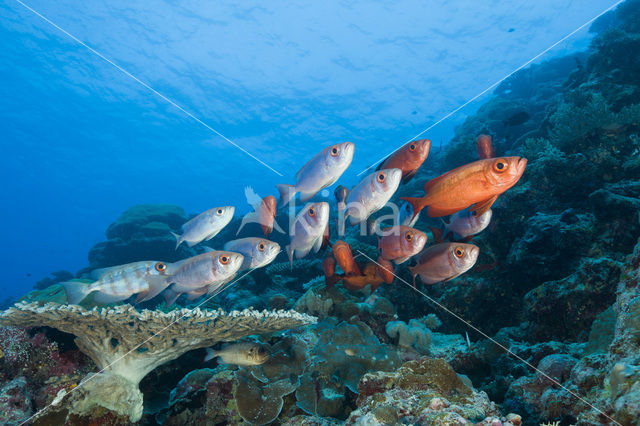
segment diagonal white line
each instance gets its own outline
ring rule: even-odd
[[[492,89],[511,76],[548,52],[559,44],[566,40],[585,27],[626,0],[620,0],[615,3],[568,34],[544,50],[491,85],[458,107],[453,110],[431,125],[399,146],[389,153],[378,160],[374,163],[356,175],[359,176],[391,155],[407,143],[416,139],[428,131],[456,113]]]
[[[187,312],[163,328],[159,331],[152,335],[120,357],[109,364],[83,381],[74,388],[69,391],[65,396],[69,395],[86,384],[99,374],[103,372],[148,342],[152,339],[157,336],[189,314],[189,312]],[[24,425],[50,408],[52,404],[50,403],[27,419],[20,423],[19,426]],[[219,294],[220,293],[215,293],[198,304],[190,310],[195,310]],[[239,277],[227,285],[230,286],[241,280],[243,278],[253,272],[256,269],[250,269],[249,271]]]
[[[126,70],[91,47],[32,8],[20,0],[14,0],[19,4],[49,24],[111,65],[156,95],[182,112],[200,124],[249,156],[278,175],[283,176],[280,172],[276,170],[260,159],[209,125],[204,122],[169,98],[156,90]]]
[[[421,295],[437,306],[492,342],[509,354],[529,367],[542,375],[553,383],[589,406],[593,409],[607,418],[617,425],[622,426],[621,424],[596,407],[588,401],[579,395],[575,393],[542,371],[537,368],[521,357],[513,352],[509,349],[452,311],[447,308],[443,305],[423,292],[414,287],[414,286],[400,277],[392,270],[390,270],[365,254],[359,250],[357,251],[366,258],[391,274],[414,291]]]

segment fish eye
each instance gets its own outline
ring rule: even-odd
[[[386,177],[384,173],[379,173],[376,178],[378,182],[382,183],[383,182],[385,181],[385,177]]]
[[[417,146],[413,143],[409,146],[409,150],[412,152],[415,151],[416,147]]]
[[[261,346],[258,350],[259,355],[260,354],[263,354],[267,351],[262,347]]]
[[[261,242],[261,243],[258,244],[258,250],[260,251],[264,251],[265,249],[265,244]]]
[[[224,265],[228,264],[230,261],[230,257],[226,255],[222,255],[220,258],[220,263],[222,263]]]
[[[405,235],[405,239],[410,242],[413,240],[413,237],[410,232],[407,232]]]
[[[471,214],[474,218],[475,217],[478,215],[476,210],[475,210],[471,212]]]
[[[336,156],[339,154],[339,148],[337,146],[333,146],[330,151],[330,154],[335,157]]]
[[[462,247],[456,247],[455,252],[454,252],[456,257],[461,258],[463,257],[464,253],[464,251]]]
[[[159,272],[164,272],[166,269],[166,264],[162,263],[163,262],[158,262],[157,264],[156,262],[155,269]]]
[[[218,215],[222,215],[223,214],[223,210],[220,208],[219,207],[216,211],[217,216]]]
[[[314,208],[312,206],[310,209],[309,207],[308,213],[310,217],[315,217],[316,213]]]
[[[501,173],[507,170],[508,166],[507,162],[504,160],[500,159],[496,161],[493,166],[494,171],[498,173]]]

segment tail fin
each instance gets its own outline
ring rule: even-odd
[[[214,350],[211,348],[207,348],[206,351],[206,355],[202,362],[205,362],[210,361],[218,356],[218,353]]]
[[[434,240],[437,244],[444,242],[443,236],[443,232],[441,229],[434,227],[429,227],[429,228],[433,234]]]
[[[287,245],[286,247],[286,251],[289,259],[290,265],[290,269],[292,269],[293,265],[294,249],[290,246],[292,245]]]
[[[177,250],[180,245],[183,241],[180,235],[177,234],[173,232],[170,233],[176,238],[176,245],[175,249]]]
[[[91,292],[90,285],[86,283],[80,282],[64,282],[60,284],[62,284],[65,290],[67,296],[67,300],[69,304],[73,304],[77,305]]]
[[[412,221],[418,214],[425,206],[423,199],[424,198],[416,197],[400,197],[401,200],[405,200],[406,201],[411,205],[413,212]]]
[[[295,195],[296,193],[294,185],[284,184],[277,184],[277,188],[280,194],[280,199],[279,206],[286,206]]]

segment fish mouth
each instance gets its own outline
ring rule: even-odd
[[[518,174],[518,176],[522,176],[523,172],[524,173],[528,160],[525,158],[520,158],[517,163],[516,167]]]
[[[342,149],[345,154],[345,158],[352,158],[355,150],[355,144],[351,142],[345,142],[343,143],[343,147]]]

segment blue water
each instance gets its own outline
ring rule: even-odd
[[[123,210],[137,203],[173,203],[193,213],[218,205],[235,204],[244,212],[243,188],[250,184],[260,195],[275,194],[275,183],[292,183],[292,175],[313,153],[333,142],[350,140],[356,143],[355,159],[340,183],[355,184],[357,173],[522,65],[612,4],[611,0],[482,2],[453,1],[376,3],[349,0],[329,7],[321,3],[238,5],[233,2],[151,2],[135,4],[120,0],[101,2],[28,0],[31,7],[286,176],[274,173],[15,1],[5,0],[0,6],[0,120],[2,152],[0,163],[3,241],[0,297],[21,295],[51,271],[66,269],[74,271],[86,265],[88,248],[104,238],[104,230]],[[451,137],[454,127],[479,106],[475,101],[426,133],[436,147]],[[591,37],[584,28],[534,62],[586,48]]]

